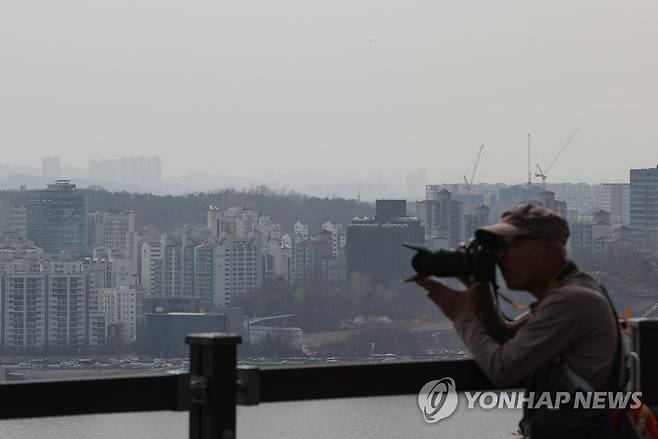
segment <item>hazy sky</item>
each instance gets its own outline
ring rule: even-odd
[[[533,132],[534,162],[548,163],[575,127],[582,129],[550,174],[549,181],[628,179],[628,168],[654,166],[658,161],[658,1],[513,1],[267,0],[241,1],[95,0],[0,1],[0,163],[38,166],[43,155],[61,155],[66,165],[85,167],[90,158],[112,158],[124,155],[162,155],[165,176],[197,172],[241,175],[290,173],[370,175],[413,172],[425,167],[431,180],[458,180],[472,165],[479,144],[485,144],[478,180],[520,182],[526,179],[526,132]]]

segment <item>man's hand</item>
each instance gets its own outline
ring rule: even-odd
[[[483,285],[477,282],[468,284],[466,291],[458,291],[448,287],[441,283],[430,279],[422,279],[415,281],[427,291],[427,295],[441,310],[451,321],[454,321],[458,316],[467,311],[474,309],[476,291]]]

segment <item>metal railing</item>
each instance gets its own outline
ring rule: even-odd
[[[459,391],[490,390],[495,389],[473,360],[412,361],[393,363],[359,364],[258,368],[254,366],[237,367],[237,346],[240,342],[240,336],[220,333],[192,334],[185,339],[190,346],[190,372],[152,376],[124,377],[10,383],[0,385],[0,419],[167,410],[178,411],[189,411],[189,438],[194,439],[220,438],[228,439],[236,436],[236,405],[253,405],[261,403],[318,399],[405,395],[417,393],[427,381],[448,376],[453,378]],[[643,392],[645,402],[652,406],[658,405],[658,390],[654,376],[644,371],[651,371],[655,375],[656,351],[658,336],[658,319],[632,323],[634,351],[641,352]]]

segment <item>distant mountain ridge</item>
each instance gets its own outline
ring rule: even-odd
[[[264,215],[270,215],[280,224],[285,232],[290,232],[294,223],[301,220],[309,224],[311,231],[319,231],[325,221],[346,224],[356,216],[374,215],[374,206],[367,203],[339,198],[319,198],[291,192],[275,191],[262,185],[248,190],[225,189],[220,191],[196,193],[178,196],[166,195],[158,195],[147,193],[113,192],[100,188],[86,190],[89,210],[135,210],[137,226],[152,225],[163,231],[187,224],[205,224],[208,207],[212,205],[224,209],[231,207],[243,207],[259,211]],[[21,204],[25,198],[26,192],[13,190],[0,191],[0,198],[9,198]]]

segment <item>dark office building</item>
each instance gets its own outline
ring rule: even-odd
[[[138,349],[139,353],[155,358],[180,358],[189,356],[189,347],[185,342],[185,338],[188,334],[210,332],[226,332],[228,327],[226,315],[217,313],[154,313],[145,315],[145,325],[142,336],[138,338]]]
[[[386,283],[397,280],[401,280],[412,274],[410,263],[413,252],[403,247],[401,243],[412,243],[423,245],[425,232],[423,227],[418,219],[406,216],[406,200],[378,200],[376,206],[376,218],[356,218],[347,226],[347,264],[348,276],[357,273],[365,273],[374,283]]]
[[[64,254],[70,256],[79,256],[86,253],[88,242],[88,222],[86,200],[83,192],[76,189],[76,187],[67,180],[58,180],[53,184],[49,184],[47,189],[30,191],[27,198],[27,238],[34,242],[36,246],[43,248],[45,252],[53,254]]]
[[[401,217],[406,217],[406,200],[376,200],[376,215],[375,219],[379,222],[384,222],[389,221],[394,218]]]

